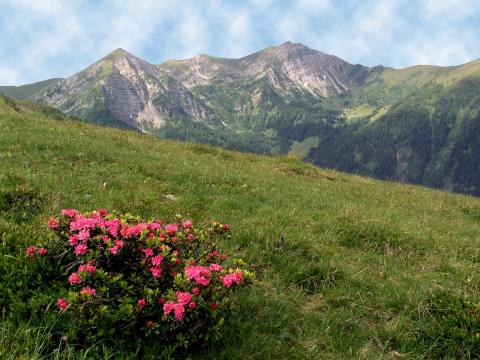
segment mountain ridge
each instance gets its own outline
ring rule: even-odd
[[[32,94],[29,98],[54,107],[67,114],[105,125],[128,128],[150,133],[159,137],[202,142],[242,151],[277,154],[289,154],[319,165],[368,176],[426,185],[458,192],[480,195],[480,165],[475,155],[480,159],[480,59],[462,65],[445,67],[420,65],[399,69],[382,66],[368,67],[358,64],[351,64],[337,57],[295,43],[287,42],[237,59],[221,58],[206,55],[180,60],[169,60],[156,66],[120,48],[115,50],[90,66],[68,78],[59,80]],[[31,87],[22,88],[24,96]]]

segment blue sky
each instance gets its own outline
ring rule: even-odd
[[[49,78],[70,76],[117,48],[121,47],[152,63],[160,63],[168,59],[189,57],[202,53],[225,57],[240,57],[269,46],[278,45],[288,40],[302,43],[312,48],[336,55],[350,62],[371,66],[379,64],[396,67],[404,67],[416,64],[454,65],[480,58],[480,0],[427,0],[423,1],[365,0],[361,1],[321,0],[274,1],[266,0],[227,1],[213,0],[123,0],[0,0],[0,85],[19,85]]]

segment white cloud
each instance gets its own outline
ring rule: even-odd
[[[70,1],[56,0],[0,0],[2,11],[0,15],[0,31],[2,38],[0,45],[0,84],[15,82],[31,82],[55,76],[68,76],[80,70],[120,46],[151,62],[158,63],[169,58],[185,58],[201,53],[227,57],[240,57],[265,47],[280,44],[288,40],[303,43],[313,48],[336,55],[354,63],[373,65],[408,66],[419,62],[450,65],[480,57],[480,44],[478,40],[480,28],[480,0],[429,0],[419,3],[402,0],[368,0],[360,2],[336,2],[332,0],[248,0],[240,4],[228,1],[216,0],[205,2],[193,0],[123,0],[106,0],[101,2],[85,0]]]

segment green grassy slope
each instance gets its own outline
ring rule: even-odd
[[[223,341],[193,353],[193,358],[226,359],[388,359],[401,357],[410,359],[473,358],[480,355],[479,331],[479,247],[480,199],[327,171],[283,157],[268,157],[232,152],[209,146],[159,140],[149,136],[62,119],[0,97],[0,284],[6,275],[4,269],[23,255],[22,247],[47,234],[45,219],[63,208],[93,209],[100,207],[166,219],[177,213],[190,216],[197,222],[216,220],[231,223],[233,237],[224,245],[228,250],[254,265],[258,280],[241,295],[242,310],[229,322]],[[48,332],[26,323],[14,324],[8,320],[8,311],[4,310],[0,328],[0,358],[38,358]],[[100,345],[85,355],[66,347],[55,355],[60,358],[90,358],[96,349],[106,358],[126,358],[135,356]]]
[[[3,93],[8,96],[18,99],[26,99],[31,98],[45,90],[58,81],[62,79],[59,78],[54,78],[30,84],[19,86],[0,86],[0,93]]]

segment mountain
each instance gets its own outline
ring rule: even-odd
[[[156,66],[136,57],[122,49],[118,49],[84,70],[66,79],[61,80],[48,88],[41,95],[33,96],[34,99],[55,107],[67,114],[101,123],[142,130],[159,128],[171,117],[187,117],[213,125],[218,120],[211,110],[191,94],[189,90],[173,79],[161,73]]]
[[[72,313],[59,313],[53,303],[65,293],[65,276],[58,276],[58,266],[46,267],[44,259],[24,256],[26,246],[44,244],[49,235],[46,220],[68,207],[83,211],[104,208],[167,221],[179,213],[201,225],[217,221],[231,224],[231,234],[218,245],[233,258],[242,258],[257,275],[252,286],[235,294],[234,314],[226,318],[220,342],[205,341],[199,349],[179,353],[177,358],[211,359],[476,359],[479,353],[480,294],[478,290],[480,198],[451,194],[421,187],[375,180],[319,168],[284,156],[264,156],[230,151],[211,146],[157,139],[149,135],[74,121],[42,106],[0,97],[0,308],[0,359],[133,359],[162,357],[155,351],[156,337],[151,343],[104,341],[82,350],[80,341],[65,340],[56,329]],[[95,282],[98,293],[102,297],[102,278],[82,279]],[[135,310],[137,298],[125,303]],[[148,306],[159,306],[155,294]],[[111,321],[108,310],[101,321]],[[49,275],[47,282],[39,273]]]
[[[54,78],[30,84],[19,86],[0,86],[0,92],[10,97],[18,99],[26,99],[34,97],[48,88],[60,80],[60,78]]]
[[[311,49],[301,44],[287,42],[279,46],[268,48],[238,59],[229,59],[203,55],[183,60],[171,60],[155,66],[120,48],[79,73],[50,85],[28,98],[54,107],[66,114],[98,123],[148,132],[159,137],[208,143],[236,150],[275,154],[288,154],[319,165],[358,174],[430,186],[457,192],[480,195],[480,131],[479,118],[480,60],[457,66],[445,67],[423,65],[397,69],[382,66],[370,67],[351,64],[335,56]]]

